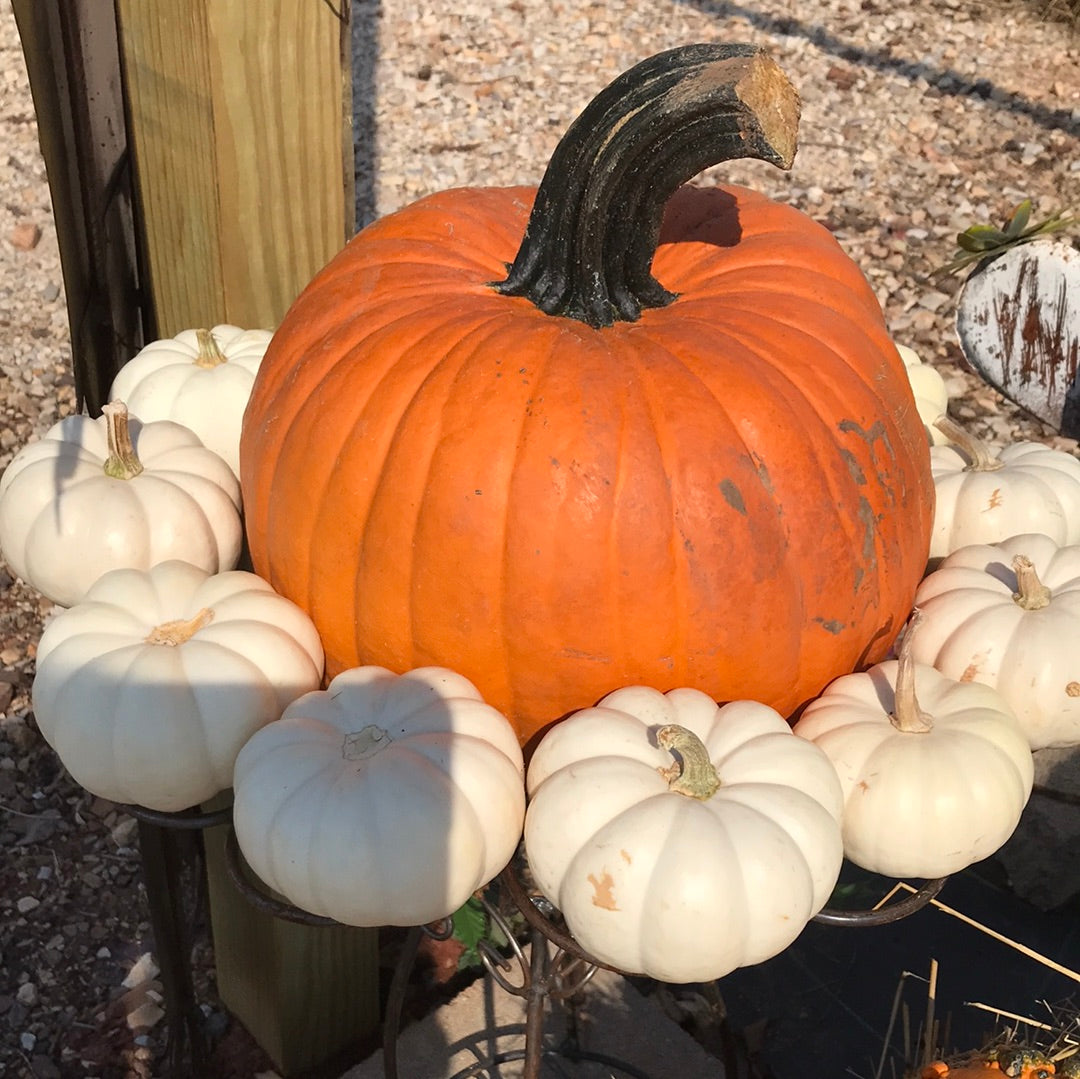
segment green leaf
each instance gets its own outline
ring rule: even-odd
[[[988,249],[1008,241],[1006,234],[994,226],[980,224],[971,226],[962,234],[976,241],[981,245],[981,249]]]
[[[1026,229],[1030,219],[1032,208],[1032,200],[1029,198],[1022,201],[1014,210],[1006,226],[1005,235],[1006,239],[1015,239]]]
[[[459,970],[479,963],[478,945],[485,937],[488,931],[488,917],[481,902],[473,896],[453,914],[453,937],[461,943],[464,949],[458,963]]]

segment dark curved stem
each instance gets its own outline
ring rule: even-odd
[[[775,63],[756,46],[696,44],[657,54],[621,75],[589,104],[556,147],[538,191],[524,239],[506,279],[493,286],[505,295],[525,296],[545,313],[575,318],[595,327],[636,320],[643,308],[663,306],[675,299],[650,273],[666,202],[675,189],[708,166],[739,158],[757,158],[787,169],[794,158],[799,109],[798,95]]]

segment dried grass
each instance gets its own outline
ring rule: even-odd
[[[1074,28],[1080,27],[1080,0],[1043,0],[1041,16],[1049,20],[1062,21],[1071,23]]]
[[[928,979],[904,970],[898,983],[882,1052],[872,1079],[886,1079],[885,1066],[898,1017],[902,1022],[902,1045],[906,1079],[915,1079],[932,1059],[943,1059],[951,1067],[992,1059],[1005,1048],[1026,1048],[1036,1050],[1045,1058],[1057,1064],[1059,1074],[1080,1075],[1073,1057],[1080,1061],[1080,1009],[1072,999],[1059,1003],[1037,1002],[1046,1014],[1039,1018],[1023,1016],[983,1002],[965,1001],[965,1005],[995,1015],[995,1027],[987,1043],[977,1049],[959,1053],[948,1053],[950,1041],[948,1015],[943,1025],[936,1016],[938,963],[932,958]],[[1054,971],[1080,983],[1080,974],[935,899],[931,905]],[[910,978],[925,982],[927,988],[924,1019],[912,1038],[908,1004],[902,1000],[904,983]],[[899,890],[916,891],[905,882],[899,882],[876,906],[884,906]],[[1067,1072],[1062,1068],[1066,1060],[1073,1062]],[[1071,1],[1080,8],[1080,0]]]

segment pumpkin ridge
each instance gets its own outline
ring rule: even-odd
[[[420,243],[442,250],[448,238],[448,222],[453,228],[470,226],[470,259],[481,251],[493,261],[494,272],[505,272],[506,265],[520,244],[536,194],[536,186],[519,184],[496,187],[456,187],[428,194],[398,210],[381,218],[363,230],[366,237],[378,245],[395,243],[407,246]]]
[[[303,848],[309,853],[304,872],[319,908],[313,912],[324,915],[330,907],[327,898],[327,881],[338,869],[336,864],[328,864],[316,852],[324,849],[326,828],[333,830],[340,836],[342,822],[325,810],[339,787],[352,777],[352,773],[335,772],[335,762],[332,756],[306,783],[298,782],[286,798],[279,803],[266,829],[266,835],[273,835],[294,817],[297,805],[306,808],[307,840]],[[349,830],[364,835],[377,829],[380,809],[377,799],[368,799],[369,812],[363,821],[357,820]],[[327,728],[327,741],[332,745],[340,745],[341,728],[332,719],[315,720]],[[357,857],[358,845],[354,842],[336,844],[342,859]],[[274,876],[280,880],[289,880],[294,873],[283,872],[271,853],[271,864],[274,868]],[[379,888],[377,875],[372,876],[371,888]],[[296,845],[284,843],[280,846],[287,849]],[[311,787],[316,791],[317,797],[311,798]],[[292,767],[294,758],[285,756]],[[329,774],[330,781],[322,778]]]
[[[743,861],[720,815],[706,804],[694,804],[684,798],[674,804],[668,832],[674,840],[664,843],[650,875],[641,908],[644,924],[660,925],[663,921],[663,901],[674,874],[678,873],[683,860],[680,855],[678,837],[693,835],[702,820],[708,822],[714,841],[708,848],[719,864],[725,864],[731,872],[727,879],[728,899],[737,895],[739,908],[733,916],[730,909],[710,910],[710,915],[745,927],[750,919]],[[643,945],[642,952],[645,963],[652,965],[663,960],[664,942],[660,939],[651,949]],[[740,958],[745,954],[741,941],[736,947]]]
[[[691,635],[688,621],[692,614],[686,601],[687,583],[692,573],[685,544],[690,538],[683,536],[683,543],[677,542],[681,533],[675,517],[674,504],[669,494],[668,511],[671,522],[669,533],[670,551],[673,565],[679,569],[675,586],[683,591],[677,607],[684,615],[672,629],[673,639],[671,652],[676,661],[687,653],[687,643]],[[656,334],[648,336],[649,352],[662,352],[670,364],[698,386],[715,405],[718,413],[728,424],[732,436],[737,439],[747,458],[750,459],[750,450],[724,403],[708,380],[692,366],[689,357],[672,349]],[[638,381],[651,390],[642,394],[649,415],[655,444],[658,448],[661,462],[665,461],[664,441],[661,437],[660,428],[670,427],[670,418],[661,426],[655,412],[654,401],[663,401],[663,393],[658,391],[649,360],[642,352],[641,342],[633,340],[633,353]],[[685,686],[694,680],[684,664],[672,669],[670,679],[671,686]],[[676,474],[665,463],[662,472],[666,477]],[[784,531],[780,514],[775,519],[782,532]]]
[[[666,465],[666,454],[648,376],[648,361],[643,359],[639,341],[632,339],[629,344],[631,362],[624,364],[626,373],[634,376],[633,385],[627,388],[627,397],[636,396],[637,410],[646,416],[649,424],[647,441],[656,447],[657,473],[670,478],[671,472]],[[679,680],[683,673],[678,665],[686,652],[686,631],[681,619],[672,621],[664,617],[664,652],[672,658],[671,678],[673,685],[681,684]],[[667,548],[671,567],[677,570],[680,565],[678,535],[674,503],[671,496],[671,486],[669,482],[665,489],[665,499],[662,515],[656,506],[656,519],[663,517],[667,522]],[[612,516],[614,523],[620,520],[620,510],[625,511],[625,499],[627,471],[622,465],[623,457],[620,451],[618,475],[613,478],[614,494]],[[619,528],[617,524],[609,530],[609,564],[617,564],[618,559],[612,557],[620,545],[620,534],[625,532],[626,526]],[[620,652],[626,655],[625,632],[620,632]],[[615,623],[619,630],[623,630],[624,620],[620,617]],[[672,587],[677,591],[685,591],[676,580]],[[662,616],[657,610],[654,624],[659,625]],[[621,606],[617,593],[613,598],[616,606]],[[622,413],[625,428],[625,420],[628,410],[624,406]],[[619,451],[625,444],[624,439],[619,437]],[[652,656],[648,657],[650,666],[654,661]]]
[[[133,715],[128,708],[126,716],[130,729],[116,720],[125,715],[125,710],[115,711],[112,727],[112,759],[117,762],[116,772],[137,775],[144,771],[137,759],[132,759],[128,748],[139,743],[137,727],[142,723],[143,715]],[[175,672],[178,667],[183,672],[183,648],[150,650],[134,649],[133,662],[126,667],[121,678],[115,680],[116,688],[122,692],[132,681],[146,683],[157,679],[146,679],[142,667],[162,666]],[[159,680],[170,687],[170,696],[181,689],[185,698],[180,714],[197,713],[202,721],[205,717],[187,677],[177,678],[173,675]],[[215,774],[206,738],[204,734],[197,740],[198,752],[201,759],[199,767],[204,774]],[[165,709],[163,714],[169,714],[173,709]],[[176,712],[171,717],[176,724]]]
[[[409,760],[411,766],[409,772],[413,769],[424,772],[448,791],[452,791],[451,806],[455,813],[464,805],[468,816],[468,824],[464,830],[473,837],[477,866],[486,865],[488,854],[486,834],[478,807],[474,804],[470,791],[454,777],[449,769],[442,769],[435,760],[411,744],[417,739],[425,739],[425,734],[417,734],[402,740],[396,747],[401,758]],[[439,732],[428,732],[428,741],[437,741],[446,737]],[[451,822],[454,828],[461,828],[462,822],[456,819]],[[423,783],[423,789],[428,790],[436,789],[433,784]],[[483,738],[472,736],[477,743],[483,745]],[[469,872],[474,872],[476,867],[472,865]],[[449,877],[449,864],[445,876]],[[492,745],[491,752],[498,752]],[[452,831],[448,825],[446,832]],[[429,819],[435,824],[434,817]]]
[[[767,322],[786,331],[799,334],[811,343],[824,346],[832,356],[843,362],[846,377],[836,379],[828,384],[830,391],[839,398],[839,389],[864,392],[870,400],[870,413],[876,417],[888,416],[888,396],[876,390],[865,368],[859,364],[854,350],[840,349],[819,336],[807,335],[802,322],[771,311],[759,312],[755,310],[752,316],[756,323]],[[804,382],[796,384],[790,368],[784,365],[791,363],[788,357],[770,355],[767,350],[759,347],[751,350],[760,363],[770,366],[785,379],[798,385],[802,395],[810,399],[812,390],[818,390],[823,384],[819,372],[807,370]],[[746,333],[754,334],[753,327],[748,327],[734,318],[724,325],[722,332],[742,342]],[[873,337],[864,335],[866,352],[877,352],[878,346]],[[691,311],[686,313],[685,320],[705,324],[706,320]],[[893,368],[898,390],[904,386],[899,380],[901,373]],[[830,312],[843,314],[835,308],[830,306]]]
[[[859,486],[850,474],[831,467],[836,439],[810,392],[796,383],[777,361],[733,334],[731,339],[758,369],[757,376],[768,371],[772,386],[772,400],[781,403],[781,411],[798,422],[801,434],[800,439],[803,451],[812,453],[819,466],[812,472],[826,489],[826,498],[820,503],[810,498],[818,514],[823,506],[838,507],[849,503],[839,496],[843,485]],[[868,524],[837,513],[835,519],[837,526],[847,534],[850,542],[863,546],[866,541]],[[796,644],[787,651],[796,657],[793,678],[805,678],[811,651]],[[797,575],[791,583],[807,617],[811,615],[801,576]],[[808,438],[807,411],[819,422],[822,440]],[[739,433],[739,438],[751,460],[764,460],[760,444],[751,449]],[[783,506],[778,519],[785,539],[790,535],[790,527],[784,524]],[[883,575],[879,580],[880,601],[884,605],[887,595]],[[797,494],[806,497],[805,489],[801,488]],[[854,602],[849,612],[855,618]],[[851,663],[855,661],[856,655],[851,655]],[[687,363],[685,357],[680,357],[682,363]],[[775,461],[777,452],[770,457]],[[861,522],[861,531],[856,530]]]
[[[303,332],[290,338],[287,343],[279,334],[270,343],[251,392],[249,410],[254,413],[265,409],[264,401],[273,400],[274,408],[271,428],[259,430],[260,454],[280,452],[316,391],[331,376],[336,378],[356,365],[357,355],[376,335],[392,333],[399,325],[408,325],[414,313],[398,311],[388,322],[372,327],[365,304],[343,319],[336,319],[321,309],[309,314],[311,286],[295,301],[287,317],[302,317]],[[245,509],[253,556],[257,558],[262,546],[260,539],[269,533],[274,496],[265,489],[274,485],[272,479],[263,481],[246,501]],[[255,435],[248,424],[244,424],[241,439],[241,472],[250,474],[256,466],[250,444]],[[432,312],[454,307],[454,301],[441,300],[429,305]],[[355,275],[349,267],[338,273],[345,278],[341,291],[349,292],[347,285]],[[352,395],[335,394],[330,397],[330,403],[340,408],[340,401],[351,399]],[[319,281],[351,247],[347,247],[315,281]],[[336,357],[327,367],[320,357],[328,352]],[[269,569],[256,561],[256,569],[269,576]],[[296,388],[294,394],[282,396],[286,385]],[[393,296],[387,298],[386,306],[392,306]],[[391,357],[386,363],[394,365],[396,361]]]
[[[498,648],[511,717],[516,715],[519,706],[518,695],[511,673],[514,668],[513,654],[517,646],[515,635],[505,629],[514,624],[513,612],[509,610],[512,599],[512,590],[504,585],[498,592],[499,642]],[[518,428],[518,436],[514,444],[511,463],[508,469],[504,504],[514,503],[515,482],[528,447],[527,430],[531,414],[523,410]],[[519,556],[512,542],[512,531],[508,512],[502,511],[501,579],[504,583],[514,580],[514,569]],[[560,345],[562,337],[561,333],[552,334],[542,357],[537,350],[534,399],[543,399],[541,391],[553,355]],[[559,718],[551,715],[548,720]]]
[[[294,509],[269,496],[267,531],[273,533],[277,516],[287,517],[277,527],[289,529],[292,534],[291,551],[308,553],[290,561],[292,573],[273,568],[268,575],[272,583],[290,580],[287,591],[293,590],[292,576],[302,582],[309,610],[318,610],[322,600],[318,575],[312,572],[313,552],[318,547],[317,538],[330,526],[337,512],[338,502],[332,495],[333,486],[343,482],[338,463],[355,455],[357,445],[370,438],[365,419],[386,388],[402,377],[400,357],[383,349],[381,335],[393,335],[398,318],[389,324],[375,328],[344,352],[317,381],[318,396],[304,400],[288,427],[301,422],[307,400],[311,409],[322,409],[324,398],[334,411],[331,430],[316,421],[313,425],[325,439],[334,441],[337,453],[322,458],[322,475],[308,477],[307,496],[318,509],[314,514],[302,515],[299,525],[292,520]],[[407,395],[410,402],[435,371],[423,360],[427,340],[449,338],[448,327],[460,327],[471,333],[473,320],[464,314],[452,322],[444,322],[418,336],[410,348],[419,358],[411,366],[413,388],[404,392],[393,391],[393,400],[399,416],[393,431],[387,432],[378,424],[385,441],[378,461],[371,452],[369,468],[380,475],[407,418],[409,406],[396,404]],[[361,364],[372,365],[373,377],[364,395],[348,395],[338,384],[347,383],[352,369]],[[380,494],[378,483],[365,488],[366,503],[363,507],[364,528],[353,533],[361,545],[372,508]],[[362,596],[358,581],[353,581],[354,595]],[[342,492],[353,500],[355,513],[356,491]],[[348,411],[342,411],[341,399],[349,400]],[[373,344],[371,338],[380,335]]]
[[[763,253],[753,249],[766,247],[766,237],[758,236],[739,240],[738,255],[732,254],[729,248],[717,249],[706,240],[696,240],[691,236],[668,246],[701,246],[688,262],[673,263],[675,253],[662,246],[658,251],[657,276],[673,289],[678,285],[692,296],[680,295],[681,305],[727,294],[734,289],[729,279],[741,279],[759,303],[761,292],[773,292],[779,298],[802,293],[809,299],[820,298],[823,286],[829,294],[838,292],[850,297],[851,306],[866,311],[880,308],[865,282],[854,278],[859,269],[842,249],[822,243],[816,246],[810,243],[789,257],[786,252],[793,251],[789,234],[785,236],[779,233],[767,241],[779,248],[774,257],[762,257]],[[659,318],[663,307],[643,312],[643,317]],[[802,281],[808,282],[805,290],[795,287]],[[799,274],[794,282],[787,274]]]
[[[463,374],[474,362],[478,354],[486,355],[483,345],[488,344],[492,336],[504,329],[512,329],[512,317],[509,312],[497,311],[479,323],[474,323],[467,332],[450,347],[442,347],[442,356],[410,398],[409,403],[401,412],[394,436],[395,443],[410,416],[413,405],[425,388],[433,384],[434,376],[445,369],[453,357],[456,369],[440,396],[445,399],[461,381]],[[411,558],[408,564],[404,586],[408,615],[411,649],[407,665],[415,667],[418,663],[417,644],[421,639],[416,632],[417,625],[422,623],[426,598],[416,582],[421,559]],[[417,532],[422,526],[425,504],[429,504],[432,473],[439,463],[443,425],[442,409],[438,409],[438,431],[431,434],[427,442],[428,456],[412,526],[410,530],[413,549],[417,547]],[[371,503],[373,508],[383,486],[390,478],[383,469]],[[356,583],[358,597],[363,595],[358,575]]]
[[[764,781],[741,781],[725,783],[722,788],[724,800],[730,805],[736,805],[756,821],[759,829],[766,824],[775,836],[781,837],[786,848],[785,856],[797,858],[799,870],[803,871],[806,892],[812,895],[815,890],[814,874],[805,849],[805,840],[786,826],[785,821],[790,821],[794,814],[777,815],[762,808],[754,799],[755,793],[760,792],[777,797],[782,794],[799,803],[805,820],[817,812],[827,817],[832,818],[827,809],[809,794],[788,784]],[[808,920],[814,912],[806,909],[802,914],[804,920]]]

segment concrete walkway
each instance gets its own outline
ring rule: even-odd
[[[724,1079],[724,1067],[665,1014],[655,1002],[643,996],[621,976],[600,969],[586,988],[585,1019],[578,1032],[581,1049],[617,1058],[652,1079]],[[403,1031],[398,1044],[398,1079],[450,1079],[479,1061],[488,1062],[494,1054],[524,1048],[525,1002],[486,978],[476,982],[431,1015]],[[624,1079],[631,1074],[611,1065],[588,1062],[573,1062],[553,1056],[545,1057],[541,1073],[544,1079]],[[561,1004],[550,1005],[545,1017],[544,1047],[555,1049],[565,1036],[566,1028]],[[347,1072],[341,1079],[385,1079],[382,1050]],[[517,1061],[483,1068],[474,1073],[484,1079],[519,1079],[523,1065]]]

